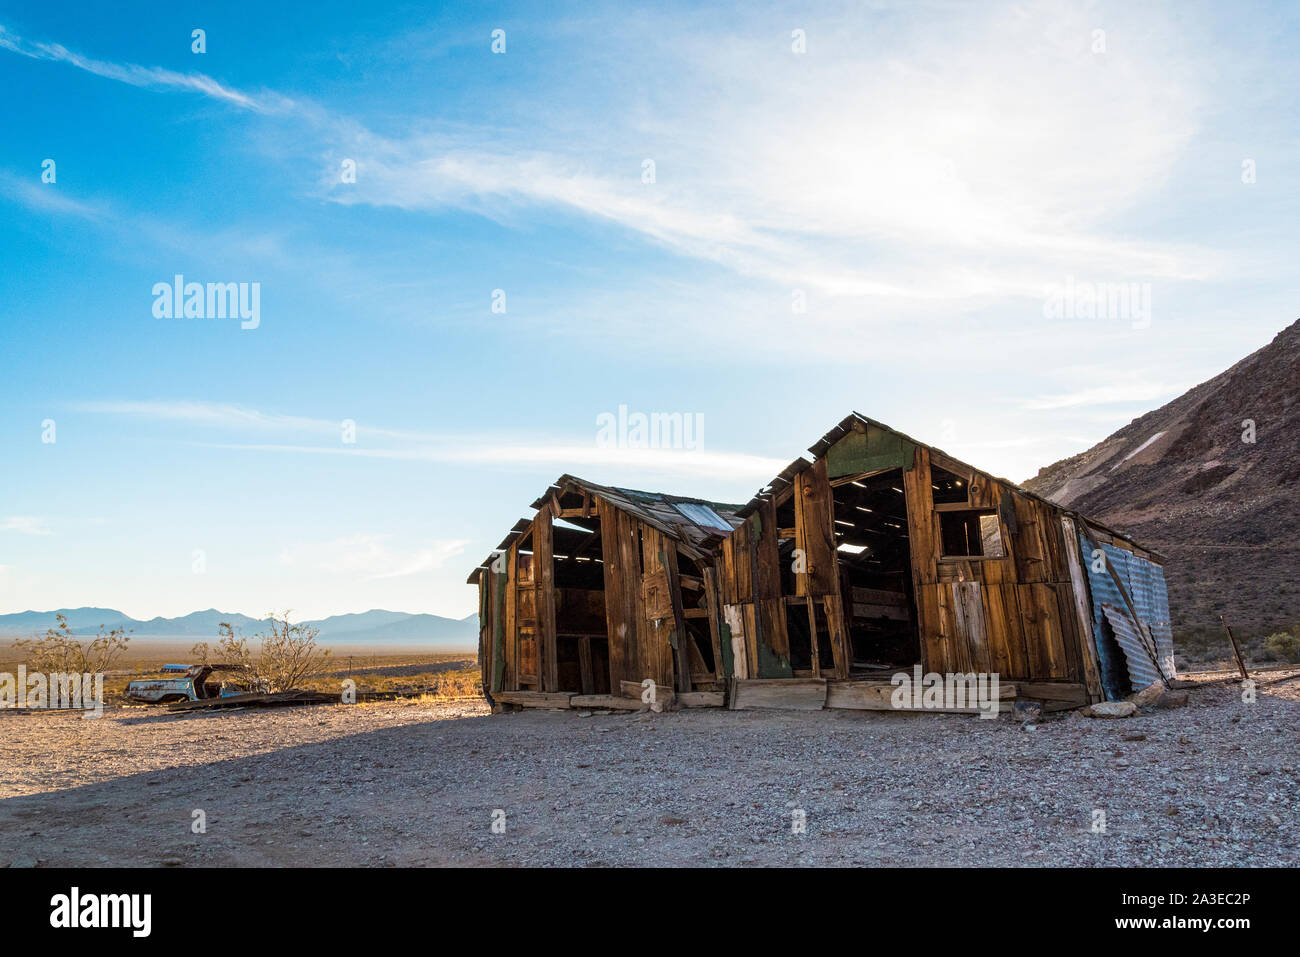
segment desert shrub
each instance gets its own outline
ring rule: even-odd
[[[1294,629],[1289,632],[1279,632],[1265,637],[1263,641],[1264,646],[1272,655],[1281,660],[1289,662],[1300,662],[1300,630]]]
[[[57,628],[48,629],[44,637],[15,640],[14,648],[27,655],[27,661],[33,670],[45,673],[100,673],[108,671],[116,659],[125,651],[130,640],[129,634],[121,627],[115,628],[106,633],[101,624],[97,637],[85,642],[74,637],[64,614],[57,614]]]
[[[435,697],[461,697],[480,696],[482,692],[481,674],[477,668],[443,672],[434,675],[430,684],[430,694]]]
[[[231,625],[223,622],[219,626],[220,638],[214,650],[219,663],[230,667],[236,682],[250,689],[273,693],[294,689],[323,671],[331,653],[318,648],[315,641],[318,631],[305,623],[291,623],[286,612],[283,616],[269,615],[269,632],[256,634],[252,638],[259,643],[256,651],[250,648],[248,639],[238,636]],[[199,643],[194,650],[202,655],[205,662],[209,653],[206,643]]]

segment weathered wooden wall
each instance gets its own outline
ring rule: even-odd
[[[743,673],[733,664],[732,676],[755,678],[792,678],[787,613],[807,615],[811,637],[812,675],[816,677],[848,677],[850,652],[840,590],[833,532],[833,501],[824,458],[796,476],[794,484],[778,501],[769,499],[723,542],[718,551],[717,567],[725,619],[724,643],[741,635],[734,647],[744,650]],[[783,594],[779,552],[779,538],[793,536],[799,556],[793,595]],[[793,497],[795,521],[793,529],[779,529],[775,511]],[[820,630],[830,633],[831,660],[820,660],[817,637]]]
[[[671,537],[600,497],[584,499],[583,514],[599,517],[610,686],[652,678],[661,688],[691,691],[691,676],[708,671],[686,630],[688,616],[707,624],[715,665],[707,679],[796,677],[790,658],[789,616],[806,616],[812,638],[812,677],[848,678],[851,652],[834,537],[834,503],[827,462],[837,460],[836,471],[863,463],[895,467],[901,463],[923,667],[934,672],[995,672],[1008,680],[1073,683],[1085,687],[1090,698],[1102,697],[1084,574],[1081,570],[1073,521],[1066,512],[929,448],[886,436],[869,427],[831,446],[774,498],[769,498],[687,577],[694,590],[684,603],[677,543]],[[553,517],[566,513],[557,498],[523,526],[495,569],[479,572],[482,673],[489,690],[557,691]],[[1004,554],[1000,557],[951,558],[941,555],[941,512],[985,508],[999,516]],[[969,501],[963,504],[935,504],[932,492],[935,465],[966,477]],[[801,560],[790,588],[785,588],[778,543],[792,537]],[[818,631],[829,637],[829,653],[818,650]],[[786,517],[793,527],[779,528],[778,508]],[[519,551],[526,540],[534,554]]]
[[[1064,530],[1065,512],[924,446],[886,442],[871,434],[850,439],[862,447],[907,456],[903,477],[923,667],[934,672],[995,672],[1008,679],[1069,682],[1086,685],[1091,696],[1101,697],[1086,602],[1076,591],[1083,587],[1071,531]],[[801,473],[777,500],[769,499],[721,545],[718,561],[720,597],[730,632],[741,631],[745,656],[743,677],[757,678],[791,677],[785,609],[795,604],[806,608],[813,626],[814,676],[847,678],[851,653],[837,569],[832,488],[827,472],[828,459],[860,459],[864,453],[855,448],[850,456],[833,446]],[[940,512],[990,508],[999,515],[1004,556],[954,559],[941,555]],[[936,505],[932,498],[932,463],[966,477],[970,497],[966,504]],[[792,534],[804,559],[792,595],[783,594],[776,547],[780,536]],[[830,631],[833,661],[818,661],[815,635],[819,626]],[[776,510],[792,496],[795,518],[793,531],[777,528]]]
[[[691,674],[704,670],[685,628],[687,610],[682,596],[677,542],[669,536],[597,496],[594,511],[600,522],[605,616],[611,688],[618,688],[623,681],[639,683],[648,677],[666,690],[691,691]],[[480,664],[485,689],[492,691],[559,691],[556,644],[557,594],[554,582],[553,520],[559,505],[547,503],[513,541],[498,561],[502,570],[482,569],[477,580],[480,591]],[[721,652],[716,640],[719,620],[711,575],[702,580],[692,579],[702,595],[690,614],[704,617],[715,646],[715,663]],[[531,555],[520,550],[521,541],[531,546]]]
[[[1071,570],[1071,559],[1061,510],[924,447],[917,447],[912,469],[904,472],[913,573],[925,668],[938,672],[995,672],[1009,680],[1061,681],[1087,684],[1089,693],[1100,697],[1090,631],[1082,631]],[[992,508],[999,518],[1004,556],[962,559],[941,556],[940,516],[943,509]],[[969,505],[934,505],[931,467],[936,464],[969,479]]]

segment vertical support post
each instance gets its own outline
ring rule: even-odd
[[[1219,617],[1225,628],[1237,666],[1243,680],[1249,680],[1249,676],[1233,634],[1224,616],[1220,615]]]
[[[540,649],[539,682],[542,691],[549,692],[559,691],[556,639],[556,614],[554,580],[554,563],[552,505],[548,502],[539,510],[533,529],[535,608]]]

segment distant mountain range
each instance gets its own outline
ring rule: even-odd
[[[1221,633],[1220,613],[1242,634],[1265,634],[1300,624],[1300,588],[1297,584],[1297,566],[1300,561],[1300,325],[1297,321],[1279,333],[1273,341],[1215,377],[1127,425],[1091,449],[1051,465],[1025,484],[1028,489],[1112,525],[1165,555],[1174,630]]]
[[[237,613],[225,613],[210,609],[175,618],[134,619],[114,609],[85,607],[44,612],[30,611],[0,616],[0,637],[19,638],[43,635],[46,629],[55,627],[57,614],[64,614],[74,635],[95,635],[102,626],[106,630],[120,626],[129,630],[132,637],[156,637],[217,639],[219,623],[228,623],[241,635],[248,637],[266,629],[268,622]],[[348,644],[384,644],[422,645],[441,649],[465,649],[477,646],[477,614],[459,620],[428,614],[413,614],[372,609],[363,613],[344,614],[307,622],[319,631],[317,640],[323,643]]]

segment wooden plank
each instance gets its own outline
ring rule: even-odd
[[[854,710],[891,711],[976,714],[984,712],[977,707],[954,708],[927,708],[913,707],[895,708],[893,702],[894,685],[849,680],[828,682],[825,707]],[[1018,686],[999,682],[999,711],[1009,711],[1018,692]]]
[[[721,614],[716,581],[716,567],[706,565],[702,570],[705,593],[705,606],[708,613],[709,633],[712,646],[716,674],[720,677],[726,677],[724,670],[724,661],[721,645]]]
[[[659,687],[669,689],[674,687],[673,647],[670,638],[674,625],[671,615],[671,602],[668,603],[669,611],[667,618],[650,616],[652,611],[645,603],[642,591],[637,591],[640,655],[643,674],[634,677],[654,679]],[[633,519],[633,524],[638,527],[641,544],[642,576],[664,581],[665,596],[667,591],[664,563],[665,548],[672,545],[657,529]]]
[[[758,675],[758,659],[756,625],[755,621],[756,613],[753,603],[750,603],[743,603],[739,606],[743,620],[743,630],[747,660],[749,668],[749,674]]]
[[[1066,677],[1073,681],[1084,681],[1083,656],[1078,630],[1077,614],[1073,604],[1072,589],[1068,583],[1054,583],[1047,586],[1055,593],[1056,603],[1056,620],[1059,624]]]
[[[751,562],[752,557],[749,545],[752,527],[748,522],[734,530],[728,541],[731,546],[731,560],[728,567],[733,581],[732,600],[734,604],[752,600],[753,590],[753,566]]]
[[[760,607],[764,637],[769,648],[776,657],[783,660],[788,664],[789,658],[789,643],[784,604],[781,597],[762,600]]]
[[[1081,705],[1089,703],[1087,686],[1081,683],[1063,682],[1022,682],[1016,684],[1017,693],[1019,697],[1056,701],[1072,702]]]
[[[895,688],[891,685],[883,685],[875,683],[844,681],[830,681],[827,686],[827,695],[824,707],[855,710],[870,710],[887,711],[894,710],[891,699]]]
[[[619,686],[619,690],[622,696],[635,699],[641,701],[642,697],[647,689],[643,688],[640,682],[632,681],[622,681]],[[675,700],[676,694],[671,687],[656,684],[654,697],[655,701],[665,706]]]
[[[819,458],[813,465],[796,476],[796,492],[794,497],[796,526],[796,547],[802,549],[806,564],[806,573],[796,577],[796,595],[800,596],[832,594],[838,590],[838,573],[833,532],[832,495],[827,476],[825,458]]]
[[[751,594],[755,609],[752,625],[756,654],[758,645],[766,643],[763,626],[762,615],[758,610],[759,578],[758,542],[759,532],[757,516],[751,516],[751,520],[746,522],[746,526],[749,532],[749,540],[747,548],[750,572]]]
[[[1100,667],[1095,641],[1091,608],[1087,583],[1082,570],[1079,552],[1079,539],[1073,518],[1064,515],[1061,519],[1065,557],[1070,579],[1070,595],[1076,619],[1078,640],[1084,678],[1090,703],[1104,699],[1104,691],[1100,678]]]
[[[548,507],[542,507],[533,523],[535,600],[534,606],[537,623],[536,628],[539,641],[539,676],[542,691],[555,691],[559,689],[556,637],[556,616],[554,574],[553,530],[552,513]]]
[[[582,693],[590,695],[595,692],[595,677],[593,671],[593,664],[591,652],[591,636],[584,635],[579,637],[578,643],[580,683]]]
[[[504,619],[506,659],[506,671],[503,683],[503,690],[519,690],[519,634],[516,619],[518,583],[518,554],[517,543],[512,543],[509,548],[507,569],[505,614]]]
[[[851,652],[849,635],[843,611],[842,597],[838,593],[822,597],[823,609],[829,634],[833,657],[834,678],[847,678],[850,672]]]
[[[755,597],[759,600],[767,600],[780,597],[781,589],[779,546],[775,507],[773,501],[769,498],[763,501],[755,515],[760,519],[760,529],[753,543],[757,569],[755,577]],[[772,644],[771,638],[764,630],[764,637]]]
[[[855,602],[853,606],[853,617],[858,618],[881,618],[898,621],[909,622],[911,617],[909,610],[905,607],[890,605],[867,604]]]
[[[810,639],[811,669],[813,676],[821,677],[820,653],[820,645],[818,631],[817,601],[810,597],[806,603],[806,612],[808,620]]]
[[[860,587],[852,587],[852,598],[855,604],[862,603],[899,606],[905,608],[908,604],[906,592]]]
[[[665,540],[661,554],[670,600],[670,607],[673,617],[673,632],[671,638],[673,647],[676,676],[675,689],[680,693],[689,692],[692,686],[691,675],[690,650],[693,640],[686,629],[685,617],[678,574],[678,554],[673,542]]]
[[[723,707],[725,703],[725,692],[709,692],[693,691],[678,695],[676,701],[680,706],[688,708],[697,707]]]
[[[735,697],[732,706],[736,710],[768,708],[790,710],[822,710],[826,700],[826,680],[818,678],[794,678],[790,679],[737,679],[735,683]]]
[[[929,454],[927,449],[918,446],[915,454],[914,467],[903,472],[903,485],[906,501],[910,548],[916,585],[937,583],[939,548],[936,519],[933,512],[934,507]]]
[[[640,711],[644,706],[639,699],[634,699],[622,696],[598,694],[599,695],[571,695],[569,703],[569,707],[577,709],[592,709]]]
[[[629,629],[630,611],[625,583],[628,578],[622,551],[618,518],[619,511],[599,496],[596,501],[597,512],[601,527],[602,557],[605,591],[605,607],[611,686],[634,673],[635,656],[631,648],[634,641],[635,631]],[[639,588],[639,570],[636,579]]]
[[[550,708],[569,708],[572,694],[560,692],[512,691],[502,691],[494,695],[495,699],[503,703],[519,705],[525,707]]]
[[[1045,583],[1016,585],[1024,632],[1030,677],[1036,679],[1066,679],[1070,677],[1055,588]]]
[[[746,626],[743,612],[744,606],[740,604],[727,604],[723,606],[724,617],[730,634],[733,662],[733,676],[738,679],[747,679],[750,673],[750,663],[747,650],[747,641],[745,633]]]
[[[981,590],[984,606],[991,668],[1003,678],[1017,679],[1030,677],[1021,618],[1014,585],[1002,584],[987,584]]]
[[[942,664],[929,666],[931,670],[941,673],[966,671],[970,659],[964,642],[958,640],[957,612],[955,607],[951,585],[932,585],[937,598],[939,631],[934,637],[936,660]]]
[[[984,616],[980,582],[951,583],[955,624],[955,639],[965,650],[959,657],[967,666],[964,672],[990,673],[993,669],[990,659]]]
[[[940,593],[948,586],[937,584],[923,584],[918,586],[917,597],[918,626],[921,640],[922,663],[925,670],[943,673],[952,670],[949,664],[946,639],[943,632],[944,624],[944,616],[940,604]]]
[[[646,617],[650,620],[671,620],[673,616],[673,609],[666,569],[660,568],[646,571],[641,578],[641,595]]]

